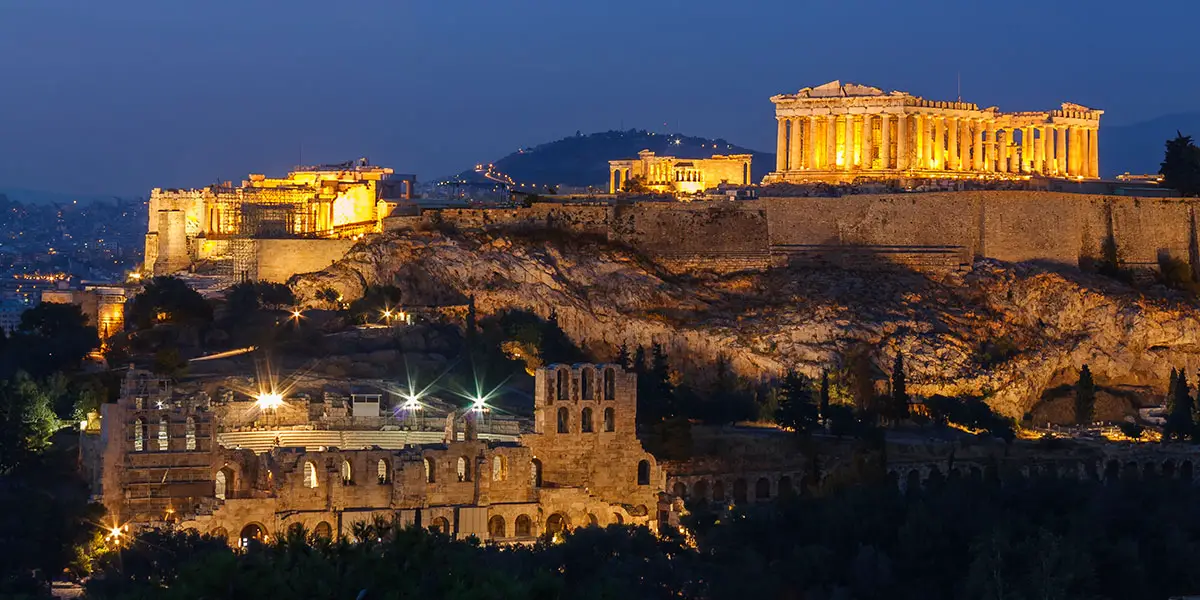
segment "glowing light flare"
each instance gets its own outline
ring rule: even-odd
[[[263,410],[272,409],[270,410],[276,409],[282,405],[284,400],[283,395],[274,391],[257,394],[255,400],[258,407]]]

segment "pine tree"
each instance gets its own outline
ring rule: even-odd
[[[823,369],[820,387],[819,406],[819,415],[822,421],[826,421],[829,417],[830,396],[829,377],[827,369]]]
[[[676,415],[675,388],[670,379],[670,368],[665,350],[661,344],[653,343],[651,351],[651,364],[650,375],[653,381],[657,404],[661,407],[664,416],[670,417]]]
[[[1164,179],[1164,186],[1178,191],[1184,196],[1195,196],[1200,195],[1200,149],[1193,142],[1191,136],[1185,136],[1177,131],[1177,137],[1166,142],[1166,148],[1163,161],[1160,165],[1160,173]]]
[[[631,366],[634,371],[640,375],[647,374],[646,354],[643,346],[639,345],[635,350]]]
[[[631,359],[628,347],[626,343],[622,342],[618,349],[618,351],[615,360],[616,363],[621,365],[624,369],[629,370],[631,367]]]
[[[909,407],[910,398],[907,393],[902,353],[897,353],[892,370],[890,404],[886,415],[894,424],[906,419],[910,416]]]
[[[1077,425],[1089,425],[1094,421],[1095,403],[1095,385],[1088,366],[1084,365],[1081,370],[1075,388],[1075,412]]]
[[[802,434],[806,434],[817,428],[819,421],[819,410],[814,401],[811,382],[808,378],[794,370],[789,370],[785,376],[780,391],[780,402],[775,417],[778,424]]]
[[[1166,413],[1169,414],[1173,411],[1174,403],[1175,389],[1178,377],[1178,372],[1176,368],[1172,367],[1169,379],[1168,391],[1164,400],[1164,405],[1166,408]]]
[[[1164,429],[1164,439],[1183,439],[1194,434],[1194,423],[1193,419],[1194,405],[1193,399],[1190,394],[1185,372],[1179,371],[1177,382],[1174,388],[1174,399],[1172,410],[1168,415]]]

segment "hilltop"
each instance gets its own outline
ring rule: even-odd
[[[684,158],[706,158],[716,154],[753,154],[752,180],[758,181],[774,168],[775,155],[738,146],[720,138],[714,139],[672,133],[666,134],[633,129],[626,131],[610,131],[584,135],[580,133],[555,141],[519,150],[492,162],[495,170],[512,178],[515,182],[528,184],[607,187],[608,160],[636,157],[639,151],[647,149],[662,155],[669,155]],[[480,177],[472,168],[459,173],[457,177],[470,181]]]

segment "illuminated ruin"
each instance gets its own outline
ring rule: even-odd
[[[778,123],[776,168],[764,182],[849,181],[864,177],[979,178],[1014,179],[1038,176],[1084,179],[1099,178],[1098,131],[1102,111],[1066,102],[1057,110],[1007,113],[961,101],[932,101],[900,91],[886,92],[878,88],[834,81],[814,88],[805,88],[796,93],[772,96]]]
[[[642,150],[636,159],[616,160],[609,161],[609,193],[616,193],[625,190],[629,181],[637,179],[646,191],[687,195],[699,193],[723,183],[738,185],[750,184],[752,154],[716,155],[706,159],[689,159],[670,156],[658,156],[650,150]]]
[[[237,187],[228,182],[197,189],[153,189],[150,200],[148,229],[146,237],[144,271],[153,274],[167,274],[182,270],[201,260],[227,260],[238,278],[254,277],[253,245],[244,241],[266,239],[302,239],[327,240],[352,239],[382,230],[382,221],[397,204],[412,199],[414,177],[395,175],[392,169],[370,165],[365,159],[340,164],[299,167],[284,178],[272,178],[253,173]]]

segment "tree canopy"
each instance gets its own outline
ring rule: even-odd
[[[1195,196],[1200,195],[1200,150],[1193,141],[1191,136],[1185,136],[1181,133],[1177,133],[1177,137],[1166,142],[1166,148],[1163,161],[1160,166],[1159,172],[1163,177],[1165,186],[1178,191],[1185,196]]]

